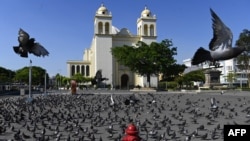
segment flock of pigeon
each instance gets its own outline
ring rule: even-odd
[[[48,141],[52,140],[73,141],[120,141],[125,134],[125,130],[128,124],[134,123],[138,130],[141,141],[192,141],[211,140],[222,141],[224,136],[223,133],[223,126],[235,124],[249,124],[250,120],[250,101],[249,96],[232,96],[224,94],[223,95],[207,94],[151,94],[141,94],[136,93],[132,94],[78,94],[74,95],[64,94],[35,95],[33,102],[27,102],[27,97],[9,97],[0,99],[0,140],[5,141],[11,140],[24,141]]]

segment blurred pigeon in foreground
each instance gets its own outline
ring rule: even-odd
[[[218,108],[217,103],[215,98],[213,96],[213,99],[212,97],[210,101],[211,105],[211,110],[217,110]]]
[[[215,65],[215,62],[221,60],[227,60],[236,57],[244,51],[246,49],[243,47],[236,47],[232,48],[232,40],[233,36],[231,31],[221,20],[212,9],[210,9],[212,17],[213,25],[212,24],[213,32],[213,37],[209,44],[209,47],[210,51],[207,50],[201,47],[197,50],[192,59],[192,65],[197,65],[201,63],[206,61],[210,61],[214,63],[212,64]]]
[[[113,106],[115,103],[113,99],[112,93],[110,97],[111,103],[110,101],[110,106]]]
[[[20,27],[18,35],[19,34],[18,38],[19,46],[14,46],[13,48],[15,52],[16,53],[20,55],[22,57],[28,57],[28,53],[30,53],[34,54],[34,55],[39,57],[41,56],[45,57],[43,56],[48,56],[49,54],[49,53],[42,45],[37,42],[36,43],[34,38],[30,38],[28,33],[23,30]]]

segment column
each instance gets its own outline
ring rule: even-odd
[[[74,66],[75,70],[75,75],[77,72],[77,65],[74,65],[75,67]]]
[[[148,30],[147,34],[149,35],[146,36],[150,36],[150,25],[149,25],[147,30]]]
[[[82,70],[82,65],[79,64],[80,69],[79,70],[80,72],[78,73],[82,74],[81,68]]]

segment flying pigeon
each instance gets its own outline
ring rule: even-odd
[[[195,53],[192,59],[192,65],[197,65],[206,61],[211,61],[214,65],[216,61],[225,60],[227,60],[236,57],[242,53],[246,49],[243,47],[236,47],[232,48],[232,40],[233,36],[231,31],[222,21],[211,8],[210,10],[212,17],[213,25],[212,23],[213,33],[213,37],[210,42],[209,45],[209,49],[211,50],[207,50],[202,47],[199,48]]]
[[[22,29],[20,27],[18,34],[19,34],[18,38],[19,46],[14,46],[13,48],[15,52],[15,53],[19,54],[22,58],[23,57],[27,58],[28,57],[28,53],[30,53],[34,54],[34,55],[39,57],[41,56],[45,57],[43,56],[48,56],[49,54],[49,53],[42,45],[37,42],[36,43],[34,38],[30,38],[29,34]]]

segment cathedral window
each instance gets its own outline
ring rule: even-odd
[[[106,22],[105,25],[105,34],[109,34],[109,29],[110,27],[108,22]]]
[[[154,33],[154,25],[150,25],[150,36],[155,36]]]
[[[148,25],[145,24],[144,27],[144,36],[148,36]]]
[[[73,64],[71,67],[71,75],[72,77],[75,73],[75,66]]]
[[[90,70],[88,64],[86,67],[86,76],[87,76],[91,75],[89,74]]]
[[[76,68],[76,73],[80,73],[80,66],[78,64]]]
[[[102,34],[103,32],[103,24],[104,23],[100,22],[98,24],[98,34]]]

